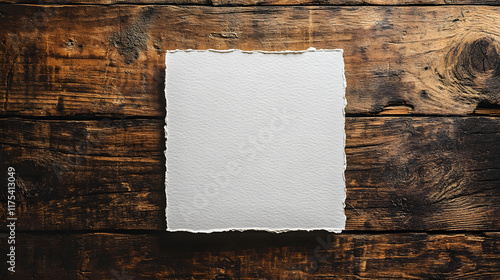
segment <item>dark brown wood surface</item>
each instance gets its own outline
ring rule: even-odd
[[[5,185],[8,165],[16,168],[18,208],[17,235],[17,273],[8,274],[4,259],[8,250],[5,225],[0,232],[0,253],[1,257],[0,279],[385,279],[389,278],[432,279],[500,279],[500,69],[500,8],[497,1],[381,0],[276,1],[232,0],[78,1],[0,1],[4,3],[37,3],[41,5],[0,4],[0,181]],[[260,232],[236,232],[209,234],[165,233],[164,153],[164,52],[173,49],[226,49],[299,50],[309,48],[344,48],[347,82],[346,137],[347,171],[346,232],[332,235],[322,231],[275,234]],[[3,185],[0,200],[0,221],[6,222],[6,189]],[[132,5],[100,5],[120,3]]]
[[[212,234],[156,233],[123,234],[119,233],[36,234],[20,234],[18,238],[22,245],[19,254],[27,259],[19,266],[18,279],[105,279],[122,280],[145,279],[333,279],[495,279],[498,275],[499,250],[498,233],[481,233],[440,234],[424,233],[356,234],[327,234],[323,232],[273,234],[258,232],[233,232]]]
[[[347,114],[421,114],[444,115],[498,114],[500,74],[498,67],[500,44],[500,6],[405,6],[319,7],[315,6],[295,7],[219,7],[197,6],[48,6],[3,5],[0,35],[0,72],[0,114],[26,116],[117,116],[125,115],[156,117],[165,116],[165,102],[162,94],[164,83],[164,52],[174,49],[217,49],[238,48],[246,50],[302,50],[311,47],[344,49],[347,83]]]
[[[426,117],[348,117],[346,123],[346,145],[347,163],[346,178],[348,194],[346,204],[347,230],[391,231],[396,230],[500,230],[498,219],[500,215],[500,150],[497,144],[500,140],[500,119],[491,117],[448,117],[444,118]],[[0,155],[19,170],[19,187],[22,195],[19,213],[23,218],[19,225],[20,230],[114,230],[118,229],[165,230],[164,157],[164,121],[136,119],[94,121],[32,120],[9,118],[0,120]],[[5,219],[6,212],[0,212],[0,217]],[[5,202],[0,205],[5,209]]]

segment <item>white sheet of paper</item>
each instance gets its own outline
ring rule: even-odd
[[[323,230],[339,232],[345,228],[344,200],[346,195],[344,175],[345,165],[345,134],[344,130],[345,82],[342,50],[321,50],[310,49],[303,51],[270,52],[230,50],[226,51],[204,50],[168,51],[166,57],[166,93],[167,107],[166,130],[167,137],[166,161],[167,231],[212,232],[235,230],[262,230],[278,232],[293,230]]]

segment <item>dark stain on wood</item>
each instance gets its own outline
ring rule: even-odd
[[[57,111],[62,112],[64,111],[64,99],[63,97],[59,97],[57,103]]]
[[[385,13],[384,19],[377,21],[373,28],[373,31],[376,32],[384,32],[384,31],[393,29],[394,25],[393,26],[393,22],[391,19],[392,12],[392,8],[390,7],[386,8],[383,8],[384,15]]]
[[[109,38],[109,42],[116,48],[119,54],[123,56],[125,64],[129,64],[138,59],[141,51],[146,51],[150,37],[150,26],[152,23],[155,9],[152,7],[146,7],[141,12],[137,20],[129,26],[125,27],[117,33],[116,33]]]
[[[45,159],[26,159],[18,163],[16,167],[23,171],[23,176],[18,181],[18,190],[21,204],[18,206],[22,207],[27,205],[31,202],[35,201],[39,202],[57,199],[58,195],[56,190],[57,180],[57,176]]]
[[[9,94],[9,91],[11,91],[14,74],[13,70],[14,64],[13,62],[7,73],[6,82],[5,96],[4,111],[7,111],[8,102],[9,102],[8,98]]]
[[[24,67],[23,80],[19,82],[25,85],[25,89],[26,93],[34,93],[33,86],[34,82],[36,81],[38,72],[40,67],[40,59],[47,56],[41,54],[42,53],[38,46],[35,42],[30,42],[24,47],[23,64]]]

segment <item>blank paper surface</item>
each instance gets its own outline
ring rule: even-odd
[[[278,231],[320,229],[339,232],[345,227],[344,202],[346,194],[344,177],[345,161],[345,136],[344,127],[345,83],[342,50],[308,50],[298,52],[244,52],[239,50],[217,51],[169,51],[166,56],[166,98],[167,102],[166,137],[166,157],[167,231],[209,232],[233,230],[257,230]]]

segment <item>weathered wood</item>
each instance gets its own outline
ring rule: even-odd
[[[346,208],[348,214],[347,229],[430,230],[434,229],[451,230],[479,230],[498,229],[500,225],[500,152],[498,145],[500,138],[500,120],[495,118],[396,118],[347,118],[346,123],[347,140],[346,145],[347,164],[346,181],[348,190]]]
[[[81,234],[18,234],[16,273],[7,279],[117,279],[308,279],[410,279],[495,279],[500,273],[500,260],[499,233],[470,234],[435,234],[421,233],[399,234],[327,234],[323,232],[301,232],[277,234],[254,232],[231,232],[210,234],[163,233],[153,234],[107,234],[103,233]],[[7,252],[6,242],[2,242],[0,246],[1,252]]]
[[[164,52],[171,49],[225,49],[229,48],[273,50],[301,50],[310,47],[344,49],[347,84],[348,114],[405,114],[464,115],[473,113],[499,115],[500,109],[500,6],[418,6],[396,7],[391,6],[337,7],[219,7],[197,6],[39,6],[1,5],[2,27],[0,33],[0,115],[52,116],[161,116],[165,115],[164,82]]]
[[[346,178],[348,192],[346,204],[347,230],[500,230],[500,179],[499,175],[500,159],[500,119],[488,117],[453,118],[433,117],[371,117],[367,118],[347,118],[346,129],[347,138],[346,151],[348,164]],[[19,228],[25,230],[97,230],[126,229],[165,230],[164,147],[163,120],[66,121],[7,118],[0,120],[0,146],[1,170],[6,170],[8,165],[15,167],[19,186]],[[2,189],[0,207],[6,208],[6,189]],[[0,219],[5,219],[6,211],[0,211]],[[0,179],[4,181],[5,172],[0,172]]]
[[[102,230],[127,229],[157,229],[165,225],[165,201],[163,185],[165,172],[163,150],[165,146],[163,135],[163,122],[155,120],[51,121],[41,121],[14,119],[0,120],[0,154],[2,170],[7,170],[7,166],[14,166],[18,183],[17,197],[19,221],[19,229],[40,230],[83,230],[98,229]],[[2,206],[6,207],[6,189],[1,192]],[[5,182],[5,172],[1,173],[0,178]],[[6,214],[3,210],[1,215],[4,220]]]
[[[76,0],[78,1],[68,0],[0,0],[0,3],[35,4],[56,4],[60,5],[67,4],[103,4],[107,5],[118,4],[138,4],[142,5],[153,4],[196,5],[229,6],[242,6],[265,5],[465,5],[469,4],[478,5],[499,5],[498,0],[96,0]]]

